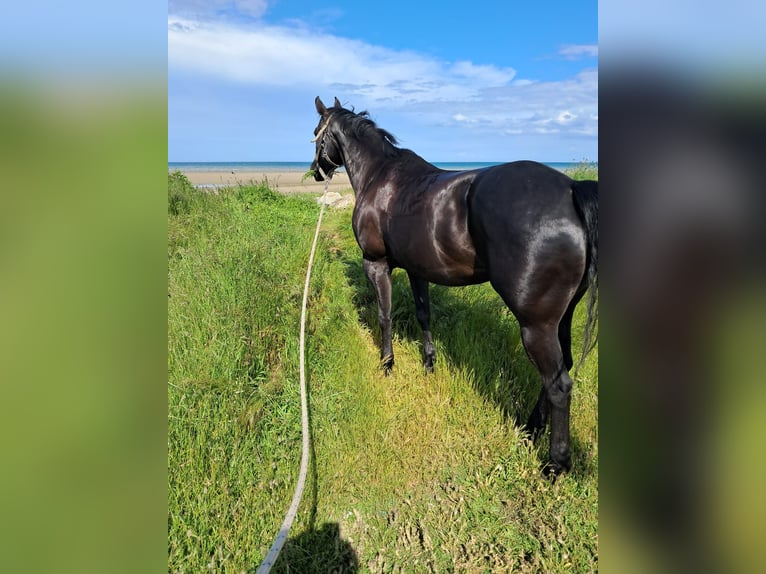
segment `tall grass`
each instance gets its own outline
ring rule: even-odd
[[[572,417],[574,471],[552,484],[541,477],[540,466],[547,456],[546,440],[531,445],[513,425],[529,413],[540,383],[521,346],[517,323],[488,285],[456,289],[432,287],[432,327],[438,355],[434,374],[422,371],[420,335],[405,273],[395,270],[393,280],[395,369],[387,378],[378,369],[379,332],[373,292],[364,275],[350,224],[350,210],[326,214],[310,289],[307,360],[312,436],[312,466],[299,515],[275,570],[279,572],[564,571],[597,571],[597,347],[575,380]],[[171,174],[168,185],[183,188],[177,209],[168,209],[168,340],[169,452],[168,570],[177,573],[207,570],[250,571],[261,562],[279,527],[296,482],[300,452],[297,334],[305,267],[318,209],[312,197],[280,196],[263,185],[220,190],[217,195],[196,191]],[[581,309],[575,317],[575,349],[585,320]]]
[[[566,170],[565,173],[570,177],[577,180],[598,180],[598,164],[584,159],[575,166]]]

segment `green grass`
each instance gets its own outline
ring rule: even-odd
[[[541,477],[540,466],[547,458],[547,436],[534,446],[513,425],[528,414],[539,390],[538,376],[524,354],[516,321],[488,285],[454,289],[432,286],[432,328],[438,356],[434,374],[423,373],[420,336],[406,274],[398,269],[393,276],[395,371],[387,378],[379,371],[379,333],[373,292],[364,276],[350,223],[351,210],[326,213],[312,277],[307,330],[307,364],[312,435],[312,466],[298,517],[274,572],[506,572],[597,571],[598,488],[597,347],[575,380],[572,413],[573,472],[552,483]],[[168,469],[169,473],[168,570],[174,572],[253,572],[269,549],[293,494],[300,459],[300,404],[298,384],[298,329],[305,268],[318,212],[314,197],[280,196],[263,185],[221,190],[215,194],[196,191],[178,176],[169,177],[168,256]],[[578,350],[585,309],[577,310],[573,348]]]
[[[564,170],[567,175],[572,178],[578,180],[588,179],[589,180],[598,180],[598,164],[589,161],[584,159],[577,165],[571,168]]]

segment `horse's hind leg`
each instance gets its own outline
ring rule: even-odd
[[[543,390],[546,394],[550,410],[550,453],[551,461],[546,471],[555,474],[571,469],[571,459],[569,443],[569,424],[572,382],[566,370],[556,328],[549,323],[539,323],[523,324],[521,330],[523,343],[530,359],[542,375]]]
[[[542,433],[547,423],[550,409],[548,396],[546,388],[542,386],[537,402],[530,415],[526,424],[526,429],[531,435],[533,441],[536,441]]]
[[[579,299],[579,297],[575,297],[570,303],[561,320],[558,327],[558,337],[563,356],[565,366],[568,371],[573,367],[573,360],[571,348],[571,328],[574,310]]]
[[[578,293],[569,304],[558,326],[558,338],[563,358],[564,365],[568,372],[573,367],[573,360],[571,348],[571,328],[574,311],[577,304],[582,297],[582,293]],[[537,439],[546,426],[550,410],[550,405],[546,388],[543,386],[536,404],[530,415],[526,425],[527,430],[531,433],[533,440]]]
[[[391,271],[386,259],[374,260],[363,259],[363,269],[375,290],[378,303],[378,317],[381,330],[381,361],[384,372],[388,374],[393,366],[394,362],[391,327],[391,297],[392,293],[391,282]]]
[[[575,292],[574,286],[568,288],[565,281],[553,285],[539,281],[527,282],[527,299],[522,301],[518,296],[518,281],[501,281],[493,280],[492,284],[519,320],[523,345],[529,358],[541,375],[543,389],[528,422],[528,428],[535,436],[544,428],[546,418],[550,418],[550,462],[545,469],[546,473],[557,474],[571,469],[569,422],[572,382],[567,371],[564,354],[559,339],[559,327],[569,308],[568,304]],[[539,277],[546,278],[541,272]]]
[[[423,332],[424,355],[423,364],[427,372],[433,372],[435,357],[435,351],[430,330],[430,310],[429,285],[427,281],[414,276],[408,272],[416,308],[416,315]]]
[[[573,316],[576,307],[587,289],[581,286],[576,293],[570,302],[559,324],[558,331],[558,336],[564,359],[564,363],[567,370],[571,370],[573,364],[573,360],[571,348],[571,332]]]

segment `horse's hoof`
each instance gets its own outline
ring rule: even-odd
[[[382,368],[385,376],[391,375],[390,374],[390,373],[394,365],[394,360],[392,356],[386,358],[382,360]]]
[[[432,357],[427,357],[424,361],[423,365],[426,372],[426,373],[431,374],[434,372],[434,358]]]
[[[561,475],[570,471],[571,469],[571,461],[567,461],[563,463],[558,463],[551,461],[543,466],[542,472],[544,477],[554,482]]]

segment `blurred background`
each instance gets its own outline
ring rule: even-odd
[[[5,8],[0,30],[0,360],[2,472],[0,476],[0,545],[6,571],[137,572],[166,568],[166,173],[167,166],[166,5],[143,1],[114,4],[77,0],[66,4],[47,2]],[[601,432],[600,564],[605,572],[750,572],[758,570],[766,499],[763,488],[764,383],[764,192],[759,171],[766,156],[766,50],[761,29],[765,8],[754,1],[633,3],[604,0],[599,8],[599,159],[602,209],[600,422]]]
[[[760,534],[766,503],[761,479],[766,465],[761,457],[766,399],[762,367],[766,300],[764,296],[764,186],[760,172],[766,152],[766,44],[756,22],[763,21],[764,9],[753,2],[651,2],[639,6],[605,0],[599,4],[599,120],[601,236],[600,427],[602,458],[599,505],[600,563],[605,572],[750,572],[763,570]]]
[[[4,557],[4,572],[141,572],[162,570],[166,563],[166,291],[166,136],[167,132],[165,4],[151,2],[111,3],[77,0],[65,3],[48,1],[4,6],[0,26],[0,385],[1,393],[0,552]]]

